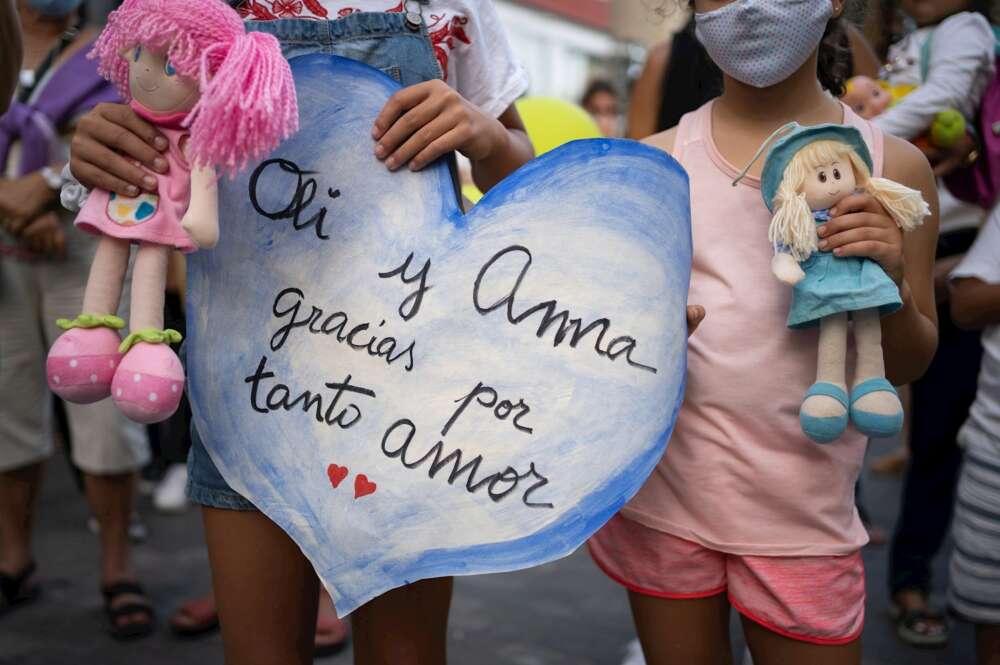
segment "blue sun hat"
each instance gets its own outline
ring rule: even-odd
[[[826,124],[806,126],[794,122],[781,127],[764,142],[757,154],[733,185],[743,177],[764,150],[770,145],[761,176],[761,188],[763,199],[769,211],[774,212],[774,199],[787,167],[797,153],[807,145],[816,141],[829,140],[846,143],[854,149],[871,171],[873,167],[873,161],[869,150],[859,130],[851,126],[836,124]]]

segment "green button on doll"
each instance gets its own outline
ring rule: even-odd
[[[842,199],[860,189],[872,194],[905,233],[919,226],[930,211],[920,192],[886,179],[872,177],[873,161],[858,129],[840,125],[800,126],[792,123],[770,149],[762,173],[762,195],[773,216],[768,235],[776,250],[771,269],[778,279],[794,287],[787,324],[792,329],[820,326],[816,383],[807,390],[799,414],[804,434],[818,443],[830,443],[844,432],[850,420],[861,433],[874,438],[896,435],[902,428],[903,410],[894,387],[885,378],[880,318],[903,306],[897,286],[876,261],[861,257],[841,257],[819,249],[817,227],[830,219],[829,210]],[[848,321],[852,322],[857,354],[853,387],[848,396],[846,376]]]

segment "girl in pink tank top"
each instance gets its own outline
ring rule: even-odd
[[[774,129],[794,120],[804,125],[841,122],[858,128],[873,156],[873,172],[921,191],[935,213],[904,241],[895,222],[869,194],[857,193],[839,202],[819,230],[820,248],[840,256],[865,256],[879,263],[899,289],[902,308],[881,320],[887,377],[897,385],[911,382],[924,371],[936,347],[936,320],[931,272],[937,228],[937,197],[927,160],[909,144],[884,135],[830,95],[842,92],[845,66],[836,62],[843,0],[694,0],[699,39],[725,76],[724,95],[683,118],[679,127],[646,140],[674,155],[690,176],[694,251],[689,303],[705,307],[705,320],[690,337],[687,393],[666,455],[638,494],[589,544],[600,568],[629,589],[640,639],[649,665],[726,662],[729,606],[739,610],[756,664],[799,662],[859,663],[864,607],[864,576],[859,553],[867,538],[854,505],[853,489],[865,455],[866,437],[852,430],[828,446],[807,440],[798,422],[803,390],[817,380],[816,330],[793,330],[786,327],[792,292],[771,274],[772,247],[766,236],[771,217],[761,195],[758,164],[735,186],[739,172]]]

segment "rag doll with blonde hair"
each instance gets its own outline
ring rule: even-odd
[[[170,251],[189,252],[214,245],[218,237],[217,169],[230,175],[271,150],[298,128],[297,105],[291,71],[274,36],[247,32],[238,13],[221,0],[126,0],[110,17],[90,56],[98,60],[100,73],[113,82],[137,114],[158,127],[167,140],[168,173],[149,173],[157,179],[157,191],[126,198],[100,189],[92,191],[74,223],[79,229],[102,236],[88,278],[81,315],[57,322],[65,331],[51,347],[46,366],[49,385],[56,394],[72,402],[89,403],[111,396],[125,415],[140,422],[155,422],[169,417],[177,407],[185,384],[182,366],[169,344],[181,341],[177,331],[163,329],[164,290]],[[122,341],[117,331],[126,325],[116,314],[133,244],[137,246],[132,276],[130,334]]]
[[[887,179],[872,177],[872,159],[858,129],[841,125],[793,126],[770,149],[762,174],[762,194],[773,216],[768,235],[776,250],[771,269],[778,279],[794,287],[787,325],[794,329],[820,326],[816,383],[806,391],[799,416],[804,433],[815,442],[828,443],[842,435],[849,422],[869,437],[887,437],[900,432],[904,413],[895,389],[885,378],[880,318],[902,307],[899,289],[878,263],[866,257],[840,257],[818,248],[817,225],[830,220],[829,209],[859,189],[872,194],[905,233],[917,228],[931,211],[919,192]],[[848,396],[846,374],[849,320],[852,324],[857,353],[853,386]]]

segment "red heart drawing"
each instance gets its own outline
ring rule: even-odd
[[[333,487],[333,488],[337,488],[342,481],[346,478],[349,472],[348,468],[334,464],[330,464],[327,470],[328,476]]]
[[[359,474],[355,480],[355,499],[374,493],[376,491],[377,487],[376,483],[370,481],[365,474]]]

